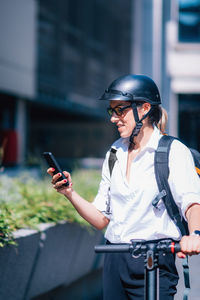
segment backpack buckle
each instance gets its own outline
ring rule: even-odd
[[[160,193],[159,191],[159,193],[156,197],[152,202],[152,205],[157,209],[159,208],[157,206],[160,200],[167,195],[166,190],[163,189]]]

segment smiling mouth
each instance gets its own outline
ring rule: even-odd
[[[118,131],[120,131],[122,127],[123,128],[125,126],[121,125],[119,126],[117,126]]]

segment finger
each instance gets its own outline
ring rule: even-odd
[[[180,242],[181,250],[182,252],[187,253],[188,250],[190,246],[189,240],[189,236],[183,236]]]
[[[53,168],[48,168],[47,171],[48,174],[52,176],[54,175],[54,173],[55,169]]]
[[[63,171],[63,173],[68,180],[71,181],[71,176],[69,172],[65,171]]]
[[[69,172],[65,171],[63,171],[64,176],[65,176],[68,181],[69,185],[72,184],[72,180],[71,175]]]
[[[198,236],[192,236],[191,246],[190,250],[192,254],[199,254],[200,252],[200,237]]]
[[[56,173],[58,174],[53,175],[52,180],[52,184],[56,184],[56,183],[60,178],[62,175],[61,173]]]
[[[183,252],[179,252],[178,251],[177,256],[182,259],[186,257],[186,256]]]
[[[64,189],[68,189],[67,188],[72,186],[72,184],[71,184],[68,186],[64,185],[68,182],[67,179],[64,179],[64,180],[56,182],[54,185],[54,188],[60,191],[60,190]]]
[[[196,236],[186,236],[188,237],[183,237],[180,243],[182,252],[184,252],[186,254],[191,255],[200,253],[200,237]]]

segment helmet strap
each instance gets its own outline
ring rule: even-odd
[[[136,103],[132,103],[132,107],[135,120],[136,124],[135,128],[133,130],[131,135],[129,139],[130,145],[130,147],[133,147],[135,145],[134,141],[134,137],[138,135],[140,131],[140,130],[143,125],[142,121],[149,115],[152,110],[152,105],[149,111],[140,119],[139,118],[138,114],[137,107]]]

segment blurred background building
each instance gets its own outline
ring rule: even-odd
[[[136,73],[148,75],[155,80],[160,89],[163,101],[163,105],[170,114],[168,132],[181,138],[186,144],[200,150],[200,133],[198,129],[200,121],[200,0],[57,0],[0,0],[0,135],[1,149],[4,148],[3,164],[8,166],[34,163],[40,158],[43,151],[52,151],[66,166],[72,160],[84,157],[103,157],[106,151],[118,135],[114,127],[110,123],[105,111],[106,104],[96,100],[113,79],[128,73]]]

